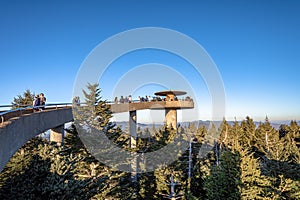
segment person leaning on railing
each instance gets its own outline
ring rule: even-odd
[[[37,111],[39,111],[39,106],[41,105],[40,102],[41,104],[40,100],[39,95],[36,95],[34,100],[33,103],[33,109]]]
[[[41,93],[39,97],[40,99],[40,105],[41,105],[40,109],[43,110],[45,109],[46,97],[45,98],[44,93]]]

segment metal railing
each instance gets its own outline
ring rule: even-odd
[[[6,121],[7,121],[12,118],[17,117],[19,117],[24,114],[33,113],[34,111],[34,109],[36,109],[40,110],[41,108],[45,108],[45,110],[53,109],[57,109],[62,107],[66,107],[72,105],[72,103],[51,103],[49,104],[41,105],[41,106],[23,105],[0,105],[0,108],[5,108],[20,107],[15,109],[9,110],[0,111],[0,116],[1,120],[0,125],[1,125]]]
[[[45,110],[53,109],[53,108],[57,109],[61,107],[63,107],[72,106],[73,104],[81,106],[82,105],[86,105],[87,103],[83,102],[85,103],[51,103],[39,106],[25,105],[18,105],[14,104],[8,105],[0,105],[0,110],[1,108],[5,108],[20,107],[15,109],[9,110],[0,111],[0,119],[1,117],[0,125],[1,125],[6,121],[14,117],[18,117],[24,114],[33,113],[34,111],[34,109],[45,108]],[[131,103],[144,103],[153,102],[158,101],[156,102],[165,101],[163,100],[154,100],[144,101],[136,100],[132,100]],[[125,104],[130,102],[119,103],[121,102],[117,101],[119,102],[110,101],[105,101],[105,103],[110,105],[115,104]],[[183,100],[180,99],[176,100],[174,101],[186,101],[188,100]],[[189,100],[188,101],[192,101],[193,100]]]

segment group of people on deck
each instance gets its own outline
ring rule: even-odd
[[[152,97],[152,100],[151,97],[146,95],[145,97],[138,96],[138,101],[136,102],[142,102],[159,101],[177,101],[179,100],[176,95],[172,99],[168,98],[162,98],[159,96]],[[130,95],[124,98],[122,95],[118,101],[118,97],[115,97],[114,102],[115,104],[122,103],[132,103],[133,101],[132,96]],[[189,96],[188,96],[181,100],[186,101],[193,101],[193,99]]]
[[[132,101],[132,96],[130,95],[128,96],[125,97],[125,98],[122,96],[121,95],[119,102],[118,99],[119,98],[115,97],[114,102],[115,103],[117,104],[118,102],[121,103],[131,103]]]
[[[35,97],[35,98],[33,102],[33,109],[36,111],[41,111],[45,109],[46,97],[45,98],[44,93],[40,93],[38,96],[38,93]]]

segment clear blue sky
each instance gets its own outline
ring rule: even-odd
[[[171,29],[184,33],[202,45],[217,65],[223,80],[226,94],[226,119],[231,120],[235,118],[242,119],[248,115],[257,120],[263,120],[267,114],[271,120],[300,120],[300,13],[300,1],[257,0],[191,1],[152,1],[131,0],[123,1],[108,0],[104,1],[28,1],[2,0],[0,4],[0,65],[1,69],[0,84],[0,105],[10,104],[13,98],[27,89],[37,93],[42,92],[46,94],[48,103],[61,102],[70,102],[72,98],[73,84],[81,64],[88,55],[98,44],[114,34],[130,29],[142,27],[162,27]],[[168,64],[168,55],[157,52],[143,52],[119,62],[119,67],[124,66],[127,70],[144,62],[161,62],[170,66],[175,63],[176,58],[172,58]],[[209,103],[207,95],[201,96],[201,85],[199,91],[199,105],[201,109],[205,110]],[[102,84],[103,96],[107,98],[110,83],[115,80],[112,74],[112,79]],[[209,109],[200,114],[200,119],[206,119],[209,114]],[[193,74],[188,68],[184,68],[181,73]],[[144,91],[151,93],[153,89],[146,87]],[[209,94],[206,90],[202,94]],[[181,70],[178,64],[177,71]]]

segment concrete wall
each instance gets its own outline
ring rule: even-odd
[[[9,160],[20,147],[29,140],[37,135],[46,131],[52,128],[57,127],[73,120],[72,107],[68,108],[63,108],[51,110],[46,110],[41,112],[26,114],[19,118],[13,118],[6,122],[4,126],[0,127],[0,173],[6,164]]]
[[[24,114],[28,114],[33,113],[33,109],[27,109],[23,110],[20,110],[12,112],[7,113],[3,115],[1,115],[0,124],[1,127],[5,121],[7,121],[12,118],[17,117],[18,117]]]

